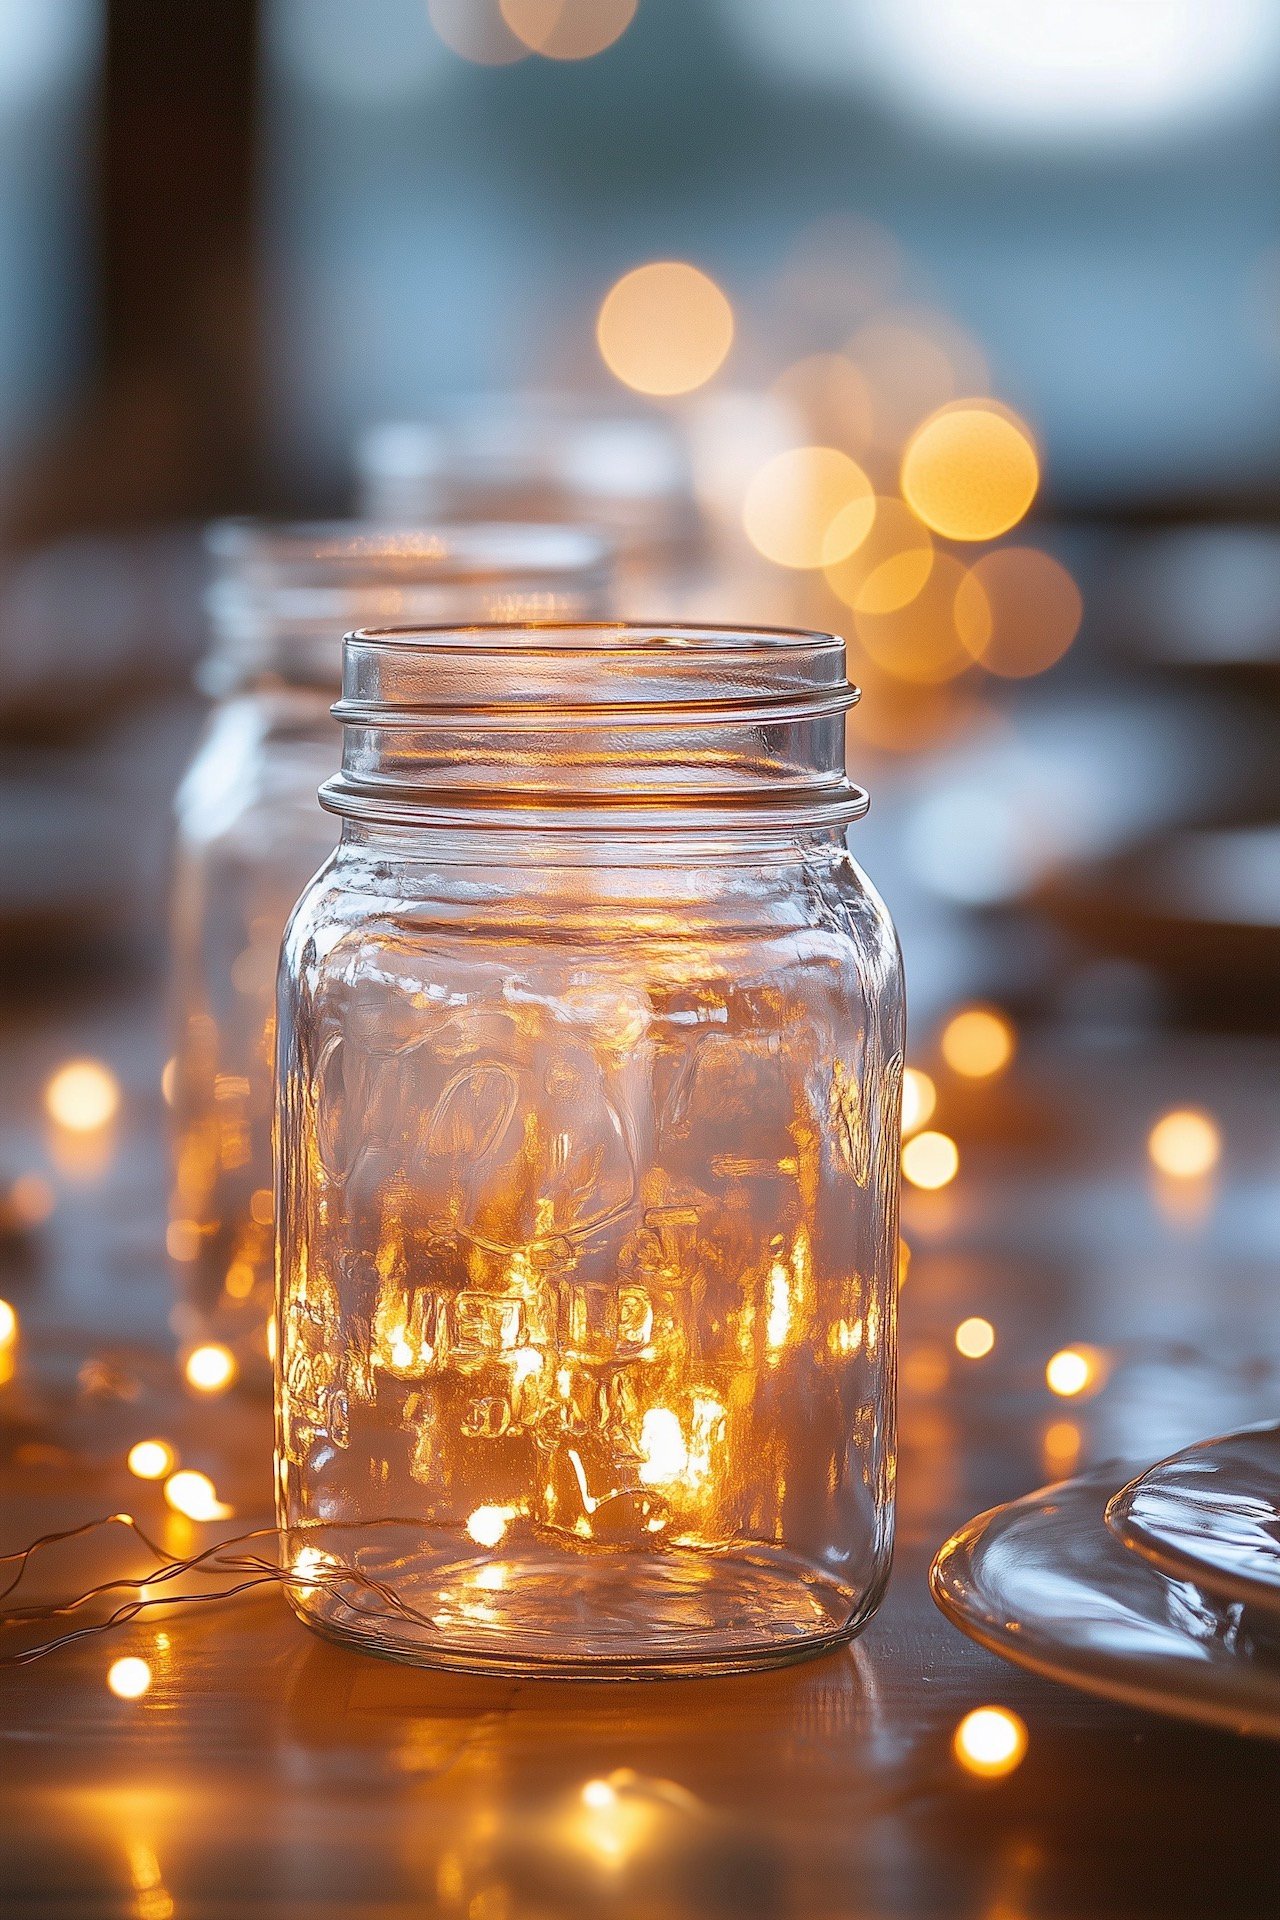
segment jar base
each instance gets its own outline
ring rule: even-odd
[[[359,1582],[330,1574],[323,1585],[288,1589],[292,1606],[307,1627],[356,1650],[409,1664],[483,1674],[592,1680],[634,1680],[735,1673],[785,1665],[843,1645],[865,1624],[880,1597],[885,1577],[860,1593],[794,1557],[754,1549],[748,1554],[689,1550],[663,1557],[616,1553],[509,1558],[406,1567],[403,1561],[380,1567],[361,1552]],[[374,1582],[395,1593],[394,1609],[380,1597]]]

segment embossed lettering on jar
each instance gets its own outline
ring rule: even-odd
[[[844,645],[822,634],[619,626],[364,632],[345,644],[343,771],[323,791],[343,820],[341,845],[300,900],[286,937],[279,992],[278,1499],[300,1615],[322,1631],[405,1661],[493,1670],[630,1677],[770,1665],[845,1641],[868,1618],[886,1579],[892,1536],[898,1148],[903,1016],[899,954],[888,916],[845,845],[866,797],[844,777]]]
[[[284,526],[233,521],[212,529],[209,542],[219,571],[209,595],[215,642],[202,677],[218,701],[179,795],[173,927],[177,1002],[173,1086],[175,1151],[169,1243],[181,1289],[182,1331],[192,1338],[216,1337],[234,1347],[242,1373],[270,1378],[267,1344],[273,1289],[271,1140],[275,981],[280,939],[297,895],[336,843],[337,825],[317,802],[317,787],[340,763],[341,736],[330,709],[339,686],[343,632],[372,620],[577,618],[602,612],[608,585],[607,555],[598,540],[583,532],[546,526],[397,527],[355,523]]]

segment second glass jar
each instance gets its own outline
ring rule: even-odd
[[[180,789],[173,916],[176,1028],[171,1087],[175,1145],[168,1245],[180,1286],[182,1327],[188,1345],[213,1340],[227,1347],[241,1371],[268,1379],[273,1274],[271,1140],[275,978],[280,939],[296,895],[335,845],[336,825],[317,801],[317,788],[340,762],[340,732],[329,710],[340,686],[342,633],[368,620],[578,619],[602,612],[609,589],[609,555],[598,539],[574,529],[515,525],[409,528],[357,523],[283,526],[234,521],[213,529],[209,542],[218,571],[210,595],[214,641],[203,682],[217,700],[200,747]]]

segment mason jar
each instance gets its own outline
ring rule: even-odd
[[[384,422],[368,430],[357,443],[356,458],[361,510],[373,517],[398,520],[517,520],[565,523],[599,528],[618,550],[621,593],[630,601],[664,594],[698,572],[704,535],[688,447],[671,420],[655,412],[644,414],[602,410],[582,397],[564,394],[470,395],[430,419]]]
[[[281,933],[298,893],[335,844],[336,825],[317,802],[317,786],[339,765],[341,736],[330,711],[340,683],[342,633],[365,620],[577,619],[606,609],[609,559],[598,538],[568,528],[509,525],[410,529],[358,524],[276,526],[239,522],[213,528],[209,542],[217,571],[209,596],[214,642],[202,679],[217,701],[177,799],[177,840],[172,924],[176,1025],[171,1085],[175,1148],[168,1242],[181,1292],[180,1327],[189,1342],[216,1340],[227,1345],[242,1370],[270,1378],[268,1351],[273,1283],[271,1134],[275,978]]]
[[[294,909],[282,952],[278,1004],[277,1490],[295,1609],[321,1632],[406,1662],[516,1673],[633,1677],[765,1667],[847,1641],[874,1609],[890,1564],[894,1480],[894,1376],[903,991],[893,925],[845,844],[867,797],[845,778],[844,718],[852,702],[842,641],[822,633],[666,626],[505,627],[356,632],[345,641],[343,767],[321,796],[342,821],[341,842]]]

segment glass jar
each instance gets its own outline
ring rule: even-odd
[[[408,1662],[482,1670],[630,1677],[771,1665],[845,1641],[866,1621],[886,1581],[892,1538],[898,1160],[904,1007],[892,923],[845,847],[845,828],[867,801],[844,777],[845,647],[823,633],[620,626],[359,632],[345,642],[343,769],[321,796],[343,819],[341,844],[298,902],[282,951],[278,1007],[277,1504],[300,1616],[323,1632]]]
[[[385,422],[369,430],[356,445],[361,510],[380,519],[553,521],[600,528],[618,549],[623,592],[633,598],[682,578],[697,562],[702,530],[688,449],[672,422],[660,415],[604,412],[583,397],[550,392],[519,395],[476,395],[457,402],[431,420]]]
[[[403,530],[361,524],[273,527],[245,522],[213,528],[209,543],[219,570],[209,598],[215,644],[202,678],[218,701],[178,796],[173,928],[177,1025],[171,1088],[176,1146],[168,1243],[182,1294],[181,1331],[191,1341],[217,1340],[229,1345],[241,1369],[269,1379],[268,1338],[274,1282],[271,1149],[275,977],[281,934],[297,894],[334,846],[336,825],[317,802],[317,787],[340,763],[340,733],[330,711],[340,683],[342,633],[362,621],[394,619],[576,618],[600,613],[608,602],[609,558],[596,537],[567,528],[503,526]]]

